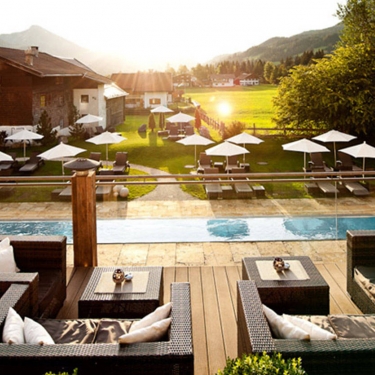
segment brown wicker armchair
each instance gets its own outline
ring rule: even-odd
[[[325,375],[335,374],[340,375],[345,374],[356,375],[371,374],[375,366],[375,339],[350,339],[328,340],[315,340],[309,341],[285,339],[277,339],[273,338],[267,321],[263,314],[262,304],[254,281],[247,280],[237,282],[238,294],[238,355],[240,356],[245,353],[280,352],[284,358],[302,358],[302,366],[309,375]]]
[[[362,312],[368,314],[375,314],[375,305],[374,300],[371,299],[365,291],[363,287],[354,279],[354,271],[355,267],[360,266],[375,267],[375,231],[365,231],[362,230],[358,231],[347,231],[347,290],[352,299]]]
[[[15,282],[27,283],[29,277],[26,273],[38,273],[38,284],[33,283],[34,290],[33,295],[36,305],[36,309],[33,316],[46,317],[55,317],[65,301],[66,295],[66,236],[9,236],[12,247],[13,245],[15,260],[17,265],[21,272],[16,274],[12,274],[0,273],[0,282]],[[7,236],[0,236],[0,240],[4,239]]]
[[[74,368],[78,368],[79,375],[116,375],[120,373],[135,374],[155,374],[192,375],[194,371],[194,360],[192,342],[192,331],[190,289],[190,283],[171,283],[171,300],[173,304],[171,313],[172,321],[169,332],[169,338],[165,341],[124,345],[114,344],[60,344],[40,346],[24,344],[16,345],[0,344],[0,373],[5,374],[26,373],[32,375],[39,375],[49,371],[57,372],[62,371],[72,372]],[[0,331],[2,331],[4,320],[4,312],[7,313],[11,304],[18,311],[16,300],[5,301],[3,296],[0,301]],[[23,298],[23,303],[27,302],[29,298]]]

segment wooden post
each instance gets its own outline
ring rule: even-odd
[[[74,258],[74,267],[94,267],[98,265],[97,256],[97,240],[96,217],[95,171],[85,171],[83,172],[76,172],[72,178],[72,200],[73,222],[73,236]]]

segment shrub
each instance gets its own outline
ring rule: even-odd
[[[57,374],[50,372],[49,372],[44,375],[69,375],[69,373],[65,372],[62,373],[60,372]],[[72,375],[78,375],[78,369],[76,369],[78,368],[74,369]]]
[[[272,357],[265,353],[261,355],[257,354],[243,355],[242,358],[232,359],[228,358],[226,366],[223,371],[219,370],[217,375],[291,375],[304,375],[306,374],[301,365],[301,358],[283,359],[281,353],[274,353]]]

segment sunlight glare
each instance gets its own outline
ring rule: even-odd
[[[219,115],[223,116],[227,116],[231,114],[232,110],[232,109],[228,102],[222,102],[218,104],[218,111]]]

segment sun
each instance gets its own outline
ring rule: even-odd
[[[222,102],[220,103],[219,103],[217,108],[219,115],[225,117],[230,115],[232,111],[232,108],[228,102]]]

